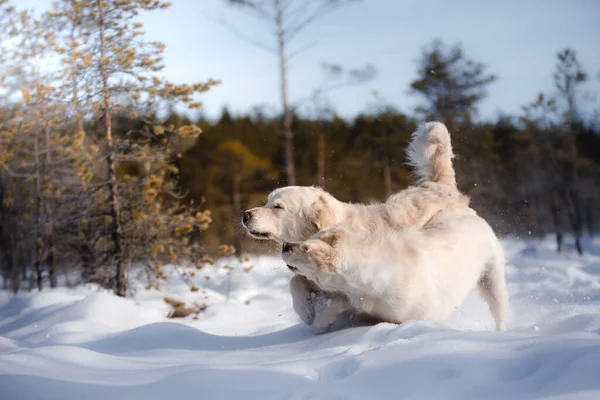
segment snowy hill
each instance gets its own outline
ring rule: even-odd
[[[236,266],[230,277],[223,268],[207,267],[193,277],[197,286],[207,290],[191,293],[173,266],[161,290],[145,290],[142,282],[137,283],[133,300],[118,298],[92,287],[64,288],[38,293],[22,293],[12,298],[0,292],[0,400],[160,399],[173,398],[237,399],[600,399],[600,241],[586,243],[587,254],[580,258],[571,250],[558,256],[552,249],[552,240],[525,242],[507,238],[503,241],[510,263],[507,269],[511,299],[511,316],[507,334],[492,332],[492,320],[483,302],[473,293],[446,325],[412,321],[402,325],[382,324],[316,336],[293,313],[287,285],[291,274],[277,257],[252,258],[253,269],[246,273]],[[196,318],[166,319],[170,306],[163,301],[165,295],[189,303],[206,303],[209,307]]]

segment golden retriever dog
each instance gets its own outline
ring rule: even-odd
[[[325,291],[345,294],[336,303],[335,309],[319,316],[321,326],[331,325],[337,317],[336,313],[351,309],[377,317],[384,321],[399,323],[409,320],[444,321],[460,306],[468,293],[476,286],[489,307],[495,321],[496,331],[506,331],[506,316],[508,308],[508,297],[504,272],[505,260],[502,246],[491,228],[486,221],[474,213],[449,212],[438,215],[422,229],[411,228],[401,229],[386,228],[376,232],[358,231],[343,223],[321,231],[305,242],[283,243],[282,256],[291,269],[315,283]]]
[[[418,179],[417,185],[406,189],[389,197],[385,203],[367,205],[342,202],[320,188],[295,186],[280,188],[269,194],[266,205],[245,211],[242,218],[242,223],[250,235],[258,239],[270,239],[279,243],[303,241],[322,229],[344,222],[357,231],[377,232],[390,227],[422,227],[436,215],[447,211],[460,210],[471,211],[468,198],[456,188],[455,172],[452,165],[453,154],[450,137],[445,125],[439,122],[430,122],[421,125],[412,135],[407,151],[409,164],[414,168],[414,173]],[[289,282],[295,311],[306,324],[313,325],[316,313],[315,300],[323,297],[318,286],[301,275],[297,275]],[[327,302],[335,315],[336,301],[344,299],[342,294],[331,294]],[[321,332],[323,328],[317,324],[312,327],[315,333]]]

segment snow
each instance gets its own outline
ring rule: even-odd
[[[158,399],[172,398],[255,399],[600,399],[600,239],[585,242],[587,254],[579,258],[572,248],[559,255],[554,252],[552,239],[537,241],[508,238],[503,241],[510,263],[507,270],[511,300],[511,315],[508,333],[493,332],[492,319],[483,303],[474,292],[447,324],[412,321],[401,325],[381,324],[314,336],[293,312],[288,287],[291,274],[277,256],[252,257],[249,263],[238,265],[230,259],[196,272],[193,281],[202,290],[192,293],[174,266],[167,267],[168,278],[158,290],[147,290],[141,277],[134,277],[134,297],[124,300],[91,286],[20,293],[12,298],[5,292],[0,292],[0,396],[1,400]],[[167,319],[170,308],[162,299],[165,295],[192,305],[206,303],[209,307],[196,318]],[[222,263],[235,267],[229,276]],[[255,265],[251,271],[243,272],[242,267]]]

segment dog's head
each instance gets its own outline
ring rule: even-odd
[[[319,188],[313,187],[291,186],[278,189],[269,194],[267,204],[263,206],[250,209],[244,212],[242,219],[242,223],[250,235],[258,239],[271,239],[280,243],[287,242],[297,242],[304,241],[320,230],[336,223],[336,207],[339,203],[334,197]]]
[[[341,253],[338,249],[340,242],[344,233],[342,228],[337,227],[333,227],[320,232],[315,235],[306,241],[300,242],[284,243],[282,247],[282,257],[289,269],[298,274],[306,276],[309,279],[318,282],[319,278],[323,274],[329,274],[335,272],[340,261],[340,257]]]

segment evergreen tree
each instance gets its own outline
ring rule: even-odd
[[[477,109],[477,104],[487,96],[486,87],[498,78],[494,75],[488,73],[485,65],[467,58],[461,45],[448,46],[438,39],[423,49],[418,66],[418,77],[411,84],[412,92],[421,96],[426,102],[416,110],[427,120],[439,120],[445,122],[452,134],[458,125],[468,123]]]
[[[558,99],[566,105],[563,112],[561,133],[564,149],[560,154],[561,158],[565,165],[566,171],[563,188],[560,193],[562,194],[566,211],[575,237],[576,248],[580,255],[584,252],[581,244],[581,239],[583,228],[583,215],[582,204],[585,184],[581,181],[580,172],[581,165],[583,160],[579,157],[576,141],[576,136],[582,124],[581,113],[577,105],[580,86],[587,80],[587,75],[577,59],[575,52],[568,48],[557,54],[558,61],[554,78],[556,88],[558,92]]]
[[[185,236],[196,228],[204,228],[210,217],[202,213],[197,214],[162,201],[164,193],[176,196],[172,179],[178,172],[169,162],[178,154],[181,141],[199,134],[199,128],[191,124],[178,127],[165,126],[151,116],[165,101],[195,108],[202,106],[194,96],[205,91],[218,82],[211,80],[204,83],[176,85],[161,78],[163,43],[143,41],[142,25],[135,20],[140,12],[167,8],[170,3],[159,1],[131,0],[115,2],[62,0],[55,5],[55,9],[45,15],[45,25],[54,30],[48,40],[58,54],[64,71],[61,77],[61,95],[68,94],[73,100],[75,119],[81,118],[81,113],[94,121],[101,121],[101,135],[98,139],[103,146],[97,156],[105,161],[106,173],[92,184],[93,189],[84,191],[82,203],[86,203],[102,189],[107,195],[97,198],[93,209],[108,203],[108,213],[93,211],[92,217],[102,216],[109,225],[110,237],[91,239],[102,247],[110,247],[110,257],[98,257],[116,263],[115,291],[120,297],[126,294],[125,265],[150,254],[155,259],[161,254],[166,254],[169,261],[175,261],[175,240],[167,235],[175,232],[185,244]],[[139,123],[117,136],[113,129],[115,118],[120,115],[129,115],[137,119]],[[89,225],[89,213],[84,212],[80,220]],[[135,238],[144,238],[140,244]],[[147,255],[149,247],[154,250]],[[158,222],[166,224],[159,227]]]

